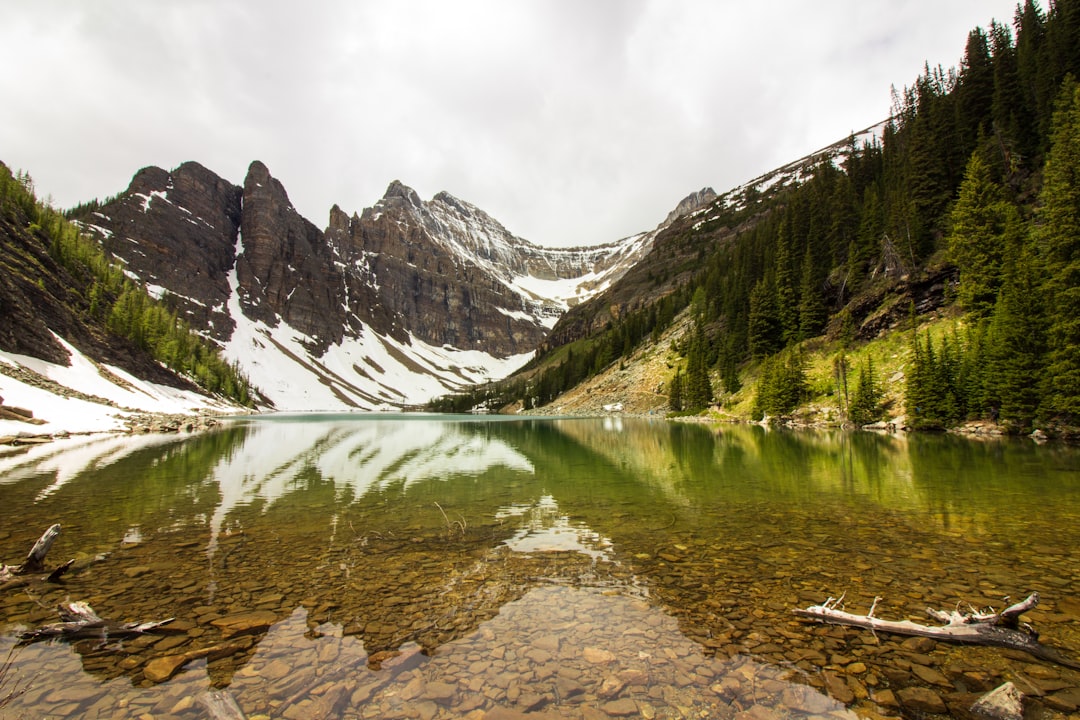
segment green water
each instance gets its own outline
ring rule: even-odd
[[[193,437],[76,438],[0,454],[0,560],[18,564],[44,528],[57,521],[64,529],[49,555],[50,564],[77,559],[62,585],[33,581],[0,591],[0,652],[14,646],[16,633],[54,621],[57,602],[85,599],[101,617],[119,622],[174,619],[162,634],[22,645],[14,649],[0,692],[24,691],[0,709],[0,717],[206,717],[207,692],[250,717],[561,717],[916,717],[929,712],[961,718],[980,695],[1009,679],[1025,694],[1033,717],[1067,717],[1080,701],[1080,673],[1015,651],[951,646],[804,622],[790,612],[844,593],[847,610],[863,614],[878,595],[877,617],[925,621],[924,608],[1000,607],[1038,590],[1043,603],[1027,616],[1047,643],[1080,657],[1080,452],[1023,441],[977,442],[955,437],[781,432],[742,426],[711,427],[632,419],[562,420],[322,416],[256,419]]]

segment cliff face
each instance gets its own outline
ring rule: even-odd
[[[274,326],[280,321],[311,338],[315,347],[321,350],[341,341],[344,333],[343,280],[334,263],[322,232],[295,211],[283,187],[261,162],[253,162],[244,183],[243,195],[241,252],[236,256],[236,277],[239,287],[240,306],[248,318]]]
[[[139,170],[125,193],[96,212],[79,219],[84,227],[100,234],[107,250],[125,263],[128,272],[144,281],[152,293],[160,295],[163,290],[172,295],[171,302],[190,323],[218,341],[226,340],[233,331],[234,321],[225,308],[230,292],[226,276],[234,261],[234,248],[241,221],[241,189],[196,163],[188,162],[170,172],[153,167]]]
[[[164,295],[194,327],[227,348],[259,387],[271,385],[259,375],[276,363],[257,359],[264,350],[288,357],[290,372],[306,372],[331,393],[330,402],[359,407],[427,399],[410,392],[411,375],[437,376],[440,393],[495,376],[491,363],[532,353],[561,314],[609,285],[647,251],[652,235],[644,234],[608,245],[574,249],[546,249],[517,238],[482,210],[445,192],[423,202],[412,189],[395,180],[375,205],[351,216],[334,205],[324,231],[296,213],[283,186],[260,161],[252,162],[242,188],[191,162],[170,172],[155,167],[138,171],[125,193],[79,219],[153,294]],[[430,354],[439,348],[477,355],[461,366]],[[390,370],[373,357],[384,350],[404,369]],[[412,358],[415,341],[426,347],[427,359]],[[294,407],[287,399],[277,397],[279,407]]]

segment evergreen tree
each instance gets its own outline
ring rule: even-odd
[[[791,248],[793,240],[792,235],[791,220],[786,217],[778,232],[775,265],[776,312],[780,325],[782,345],[786,345],[799,340],[799,324],[798,305],[795,284],[795,273],[792,266]]]
[[[1001,186],[994,182],[978,151],[971,155],[960,192],[951,214],[951,231],[948,238],[948,247],[951,259],[960,269],[959,301],[964,308],[978,314],[987,314],[992,307],[1001,279],[1002,256],[1006,245],[1013,243],[1021,231],[1021,219],[1015,206],[1007,199]]]
[[[1080,87],[1070,79],[1065,85],[1055,118],[1052,142],[1045,166],[1035,238],[1046,258],[1047,277],[1046,288],[1049,313],[1048,343],[1049,354],[1046,408],[1050,414],[1061,416],[1070,421],[1080,421]]]
[[[687,358],[687,371],[682,390],[682,398],[686,409],[695,410],[707,407],[712,400],[712,390],[706,360],[706,341],[703,324],[699,318],[695,323],[694,329]]]
[[[755,417],[786,415],[792,413],[804,399],[808,390],[803,357],[797,350],[789,349],[764,359],[761,364],[754,402],[754,413]]]
[[[782,347],[782,329],[776,305],[776,297],[771,285],[766,279],[761,279],[754,287],[749,297],[748,336],[749,351],[752,357],[761,358],[773,354]]]
[[[683,377],[679,368],[676,372],[669,385],[669,407],[672,412],[680,412],[684,409],[683,400]]]
[[[741,387],[738,370],[740,356],[735,344],[736,340],[734,334],[729,334],[722,343],[719,362],[720,379],[724,390],[730,394],[738,392]]]
[[[1005,282],[998,296],[991,320],[985,351],[986,361],[985,402],[991,408],[989,415],[1021,432],[1031,428],[1041,406],[1046,347],[1045,311],[1033,261],[1026,254],[1008,263]]]
[[[984,130],[991,118],[995,88],[994,67],[990,53],[990,43],[985,32],[981,27],[970,32],[960,70],[959,85],[956,89],[960,129],[965,136],[968,144],[973,144],[981,126]]]
[[[808,246],[803,264],[802,276],[800,286],[799,321],[799,339],[808,339],[819,335],[828,317],[828,313],[822,293],[823,278],[817,274],[817,269],[810,246]]]
[[[860,426],[874,422],[880,418],[883,393],[876,378],[871,357],[867,359],[866,364],[860,368],[857,384],[850,403],[849,416],[852,422]]]

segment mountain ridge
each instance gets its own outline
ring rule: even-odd
[[[280,409],[391,409],[421,404],[434,396],[501,377],[527,360],[562,314],[608,287],[646,254],[658,230],[586,248],[544,248],[514,235],[482,209],[443,190],[426,201],[400,180],[393,180],[377,203],[351,214],[333,204],[324,230],[296,212],[284,187],[261,161],[252,161],[242,185],[232,184],[196,162],[183,163],[171,171],[149,166],[136,172],[128,189],[102,203],[89,205],[73,216],[136,278],[221,348]],[[697,207],[692,194],[682,207]]]

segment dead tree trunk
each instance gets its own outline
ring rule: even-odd
[[[153,621],[137,623],[120,623],[103,619],[84,601],[60,604],[57,609],[61,622],[43,626],[34,630],[23,632],[18,635],[20,643],[26,644],[46,639],[59,638],[70,640],[93,638],[100,639],[117,638],[143,634],[152,631],[165,624],[171,622],[173,618],[160,621]]]
[[[20,574],[41,572],[45,569],[44,562],[45,557],[51,548],[52,544],[61,532],[61,527],[58,522],[47,529],[34,545],[28,555],[25,561],[16,572]]]
[[[946,642],[1001,647],[1024,651],[1036,657],[1080,670],[1080,663],[1059,653],[1056,649],[1042,644],[1038,640],[1038,634],[1029,625],[1020,626],[1019,615],[1037,606],[1039,599],[1038,593],[1032,593],[1026,599],[1007,608],[999,613],[980,613],[972,608],[969,612],[933,610],[927,607],[927,613],[933,618],[946,624],[939,626],[929,626],[907,621],[889,621],[874,617],[874,612],[881,597],[876,598],[866,615],[858,615],[837,609],[844,598],[829,598],[824,604],[794,610],[794,614],[822,622],[846,625],[895,634],[926,637]]]
[[[44,562],[46,556],[55,540],[61,532],[61,525],[57,523],[48,528],[36,542],[22,564],[14,566],[0,565],[0,590],[23,585],[29,580],[19,577],[42,572],[46,569]],[[72,559],[54,569],[44,580],[48,582],[55,582],[70,569],[74,562]]]
[[[21,565],[14,566],[0,565],[0,582],[17,575],[40,572],[44,570],[44,559],[56,538],[61,533],[61,525],[57,523],[48,528],[36,542]]]

